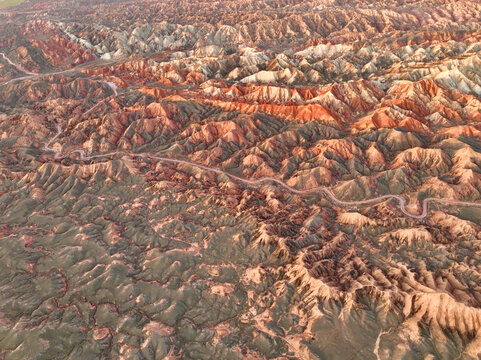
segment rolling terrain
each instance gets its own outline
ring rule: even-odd
[[[0,327],[0,359],[478,359],[481,350],[481,1],[365,1],[319,0],[207,1],[201,0],[48,2],[32,0],[0,11]]]

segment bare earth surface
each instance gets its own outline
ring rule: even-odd
[[[481,21],[481,2],[475,1],[275,1],[208,1],[42,2],[33,0],[0,12],[0,315],[0,359],[477,359],[481,354]]]

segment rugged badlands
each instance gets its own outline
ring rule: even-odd
[[[478,359],[481,349],[481,1],[369,1],[317,0],[211,1],[203,0],[51,2],[33,0],[1,10],[0,20],[0,359]]]

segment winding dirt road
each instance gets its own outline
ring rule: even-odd
[[[86,65],[87,63],[80,64],[70,69],[55,72],[45,73],[37,73],[31,72],[27,70],[20,65],[15,63],[10,59],[2,52],[0,52],[0,56],[10,65],[16,68],[17,70],[26,74],[25,76],[14,78],[0,84],[0,86],[7,85],[16,82],[24,80],[31,79],[43,76],[56,75],[77,71],[77,69],[81,67]],[[95,80],[107,84],[111,89],[117,97],[117,85],[112,82],[101,80]]]
[[[385,195],[369,199],[357,201],[345,201],[338,199],[330,189],[324,186],[298,190],[292,187],[280,180],[272,177],[265,177],[253,180],[240,177],[217,168],[211,167],[185,160],[155,156],[147,153],[141,154],[130,153],[119,151],[96,155],[86,156],[83,149],[74,150],[66,154],[61,154],[59,150],[55,149],[49,146],[62,134],[62,129],[60,125],[57,125],[57,134],[53,137],[43,146],[42,150],[56,153],[53,158],[58,159],[68,158],[72,154],[77,153],[80,160],[95,160],[100,158],[118,155],[125,155],[145,159],[149,159],[169,163],[186,165],[225,176],[242,183],[249,185],[259,185],[265,183],[275,183],[289,191],[296,194],[306,194],[324,192],[330,199],[335,204],[348,207],[353,206],[366,205],[388,200],[394,199],[398,201],[400,211],[405,215],[412,218],[421,220],[427,216],[429,203],[436,202],[448,205],[458,206],[481,207],[481,203],[477,203],[430,197],[423,200],[422,205],[422,213],[418,215],[412,213],[406,210],[406,202],[404,198],[398,195]]]
[[[23,72],[27,75],[26,76],[14,78],[2,83],[0,83],[0,86],[7,85],[18,81],[30,79],[42,76],[51,75],[56,75],[74,71],[75,68],[56,72],[46,73],[37,73],[31,72],[23,68],[22,66],[11,61],[4,53],[0,52],[0,56],[9,64],[17,69],[18,71]]]
[[[31,75],[34,76],[39,74],[35,73],[29,71],[25,69],[21,66],[11,61],[4,53],[0,53],[0,54],[4,60],[12,66],[16,68],[18,71],[26,73],[27,75]]]
[[[239,182],[249,185],[257,185],[265,183],[275,183],[289,191],[296,194],[304,194],[324,192],[330,198],[333,203],[343,206],[359,206],[371,204],[394,199],[398,201],[400,211],[405,215],[412,218],[422,220],[428,215],[429,202],[438,202],[446,205],[476,207],[481,207],[481,203],[477,203],[430,197],[422,200],[422,212],[418,215],[412,213],[406,210],[406,202],[404,198],[398,195],[385,195],[369,199],[357,201],[345,201],[338,199],[330,189],[323,186],[300,190],[292,187],[280,180],[272,177],[265,177],[253,180],[240,177],[214,167],[210,167],[186,160],[175,159],[155,156],[150,154],[135,154],[118,151],[109,153],[89,156],[85,156],[85,153],[83,149],[74,150],[66,154],[61,154],[59,150],[49,147],[62,133],[61,125],[57,125],[57,134],[48,141],[42,148],[45,152],[55,152],[54,159],[61,159],[66,158],[72,154],[77,153],[81,160],[93,160],[116,155],[125,155],[139,158],[156,160],[167,163],[182,164],[226,176]],[[1,56],[11,65],[27,74],[27,76],[10,80],[0,85],[4,85],[12,82],[35,77],[47,74],[32,73],[8,59],[4,53],[0,53]],[[106,83],[112,90],[117,97],[117,87],[114,83],[102,80],[96,80]],[[88,113],[105,101],[105,99],[99,102],[82,114],[84,115]],[[73,70],[73,69],[48,74],[50,75],[65,73]]]

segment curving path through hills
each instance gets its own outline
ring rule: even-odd
[[[292,187],[280,180],[272,177],[265,177],[253,180],[240,177],[214,167],[211,167],[185,160],[161,157],[145,153],[139,154],[117,151],[98,155],[86,156],[85,151],[81,149],[71,151],[66,154],[61,154],[59,150],[49,147],[62,133],[61,125],[57,125],[57,134],[53,137],[42,148],[44,151],[55,152],[54,159],[63,159],[72,154],[77,153],[81,160],[95,160],[100,158],[118,155],[126,155],[139,158],[156,160],[162,162],[186,165],[225,176],[242,183],[249,185],[257,185],[272,182],[277,184],[289,191],[296,194],[305,194],[323,192],[328,196],[333,203],[343,206],[351,206],[366,205],[388,200],[394,199],[398,201],[400,211],[405,215],[412,218],[421,220],[427,216],[429,203],[434,202],[456,206],[464,206],[481,207],[481,203],[477,203],[430,197],[423,200],[422,205],[422,213],[418,215],[412,213],[406,210],[406,202],[404,198],[398,195],[384,195],[369,199],[357,201],[344,201],[337,198],[329,188],[323,186],[299,190]]]
[[[48,141],[42,148],[45,152],[55,152],[54,159],[63,159],[74,153],[79,154],[80,160],[93,160],[116,155],[125,155],[154,160],[168,163],[181,164],[193,167],[223,175],[242,183],[249,185],[258,185],[264,183],[272,182],[277,184],[289,191],[296,194],[305,194],[323,192],[330,198],[333,203],[343,206],[353,206],[366,205],[388,200],[394,199],[398,201],[400,211],[405,215],[412,218],[422,220],[428,215],[429,202],[436,202],[448,205],[458,206],[481,207],[481,203],[477,203],[430,197],[423,200],[421,214],[417,215],[406,210],[406,202],[404,198],[398,195],[384,195],[369,199],[357,201],[344,201],[337,198],[329,188],[323,186],[299,190],[292,187],[280,180],[272,177],[265,177],[253,180],[240,177],[214,167],[210,167],[186,160],[175,159],[155,156],[150,154],[135,154],[119,151],[103,154],[86,156],[83,149],[74,150],[62,155],[59,150],[50,147],[50,144],[58,138],[62,133],[61,125],[57,125],[57,134]],[[75,69],[71,69],[47,74],[33,73],[28,71],[19,65],[11,61],[5,54],[0,52],[4,60],[19,70],[27,74],[27,76],[13,79],[0,85],[5,85],[11,82],[37,77],[43,75],[54,75],[69,72]],[[106,83],[112,90],[117,97],[117,87],[115,83],[102,80],[96,80]],[[103,99],[83,113],[83,115],[87,114],[107,99]]]
[[[7,85],[18,81],[30,79],[42,76],[49,75],[56,75],[74,71],[75,68],[56,72],[46,73],[37,73],[31,72],[27,70],[20,65],[15,63],[8,58],[3,52],[0,52],[0,56],[10,65],[14,67],[19,71],[24,73],[27,75],[21,77],[13,78],[5,82],[1,83],[0,82],[0,86]]]
[[[5,61],[9,64],[17,69],[18,71],[26,73],[28,75],[34,76],[39,74],[31,72],[25,69],[21,66],[11,61],[5,54],[0,52],[0,54]]]
[[[14,78],[0,84],[0,86],[7,85],[18,81],[31,79],[43,76],[56,75],[63,74],[76,71],[77,69],[82,67],[86,65],[87,63],[80,64],[70,69],[55,72],[45,73],[39,73],[31,72],[27,70],[20,65],[15,63],[10,59],[2,52],[0,52],[0,56],[10,65],[16,68],[17,70],[26,74],[25,76]],[[97,81],[105,83],[111,88],[117,97],[117,87],[115,83],[107,81],[101,80],[95,80]]]

